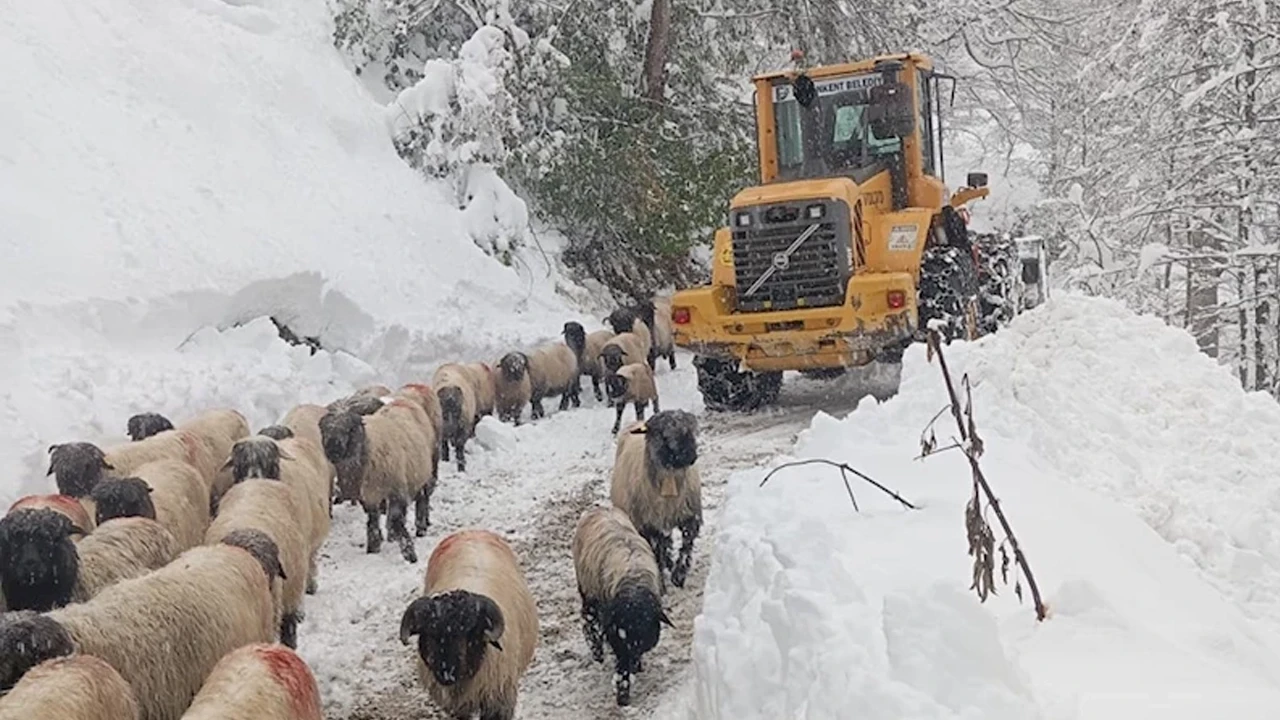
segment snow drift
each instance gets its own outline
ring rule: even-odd
[[[1266,395],[1244,393],[1227,371],[1197,352],[1190,336],[1106,300],[1066,297],[1020,318],[1000,334],[946,350],[951,371],[971,375],[978,428],[986,443],[982,463],[1026,552],[1053,615],[1040,625],[1029,602],[1018,604],[1011,586],[981,605],[972,592],[962,510],[971,492],[967,462],[955,451],[918,461],[920,432],[946,403],[941,371],[916,347],[906,356],[900,395],[879,406],[864,405],[842,421],[820,413],[798,442],[794,455],[845,461],[901,492],[922,509],[911,511],[854,479],[861,514],[853,511],[837,471],[817,465],[784,469],[760,489],[764,470],[737,474],[730,482],[703,610],[695,627],[697,718],[1089,718],[1273,717],[1280,708],[1280,644],[1275,633],[1280,597],[1280,506],[1274,459],[1280,449],[1280,407]],[[955,434],[948,414],[936,425],[942,446]]]
[[[570,312],[558,291],[566,285],[538,252],[516,257],[510,268],[485,255],[467,234],[487,220],[461,213],[447,188],[427,183],[395,154],[383,108],[369,96],[331,44],[332,25],[325,2],[187,0],[158,4],[126,0],[1,2],[0,63],[6,70],[0,117],[0,256],[6,261],[0,289],[0,504],[45,486],[43,452],[52,441],[121,441],[124,420],[134,412],[153,409],[179,420],[211,404],[232,404],[261,424],[292,402],[328,400],[367,377],[390,383],[425,375],[444,360],[484,358],[509,346],[555,336]],[[327,351],[311,356],[272,337],[271,315],[300,336],[317,338]],[[488,220],[525,217],[516,197],[497,194],[485,201]]]

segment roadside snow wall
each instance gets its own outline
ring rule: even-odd
[[[427,183],[395,154],[384,108],[368,95],[331,43],[332,24],[325,0],[229,2],[218,0],[51,0],[0,3],[0,65],[6,72],[0,95],[0,228],[0,511],[23,492],[47,491],[45,448],[64,440],[122,441],[126,417],[143,409],[163,412],[177,422],[211,405],[233,405],[250,415],[256,429],[298,401],[325,402],[372,378],[389,384],[425,375],[446,359],[488,359],[511,347],[557,336],[572,312],[560,293],[564,284],[538,253],[530,252],[507,267],[486,256],[467,235],[478,220],[459,211],[450,193]],[[274,316],[300,336],[317,337],[327,351],[314,355],[278,340],[267,316]],[[523,216],[513,195],[490,199],[493,216]]]
[[[813,466],[784,469],[761,489],[762,469],[732,478],[695,639],[698,719],[968,718],[988,720],[1273,717],[1280,715],[1280,473],[1280,406],[1263,394],[1245,394],[1228,372],[1197,351],[1189,335],[1109,301],[1067,296],[1029,313],[995,336],[944,350],[957,382],[965,371],[973,381],[976,422],[986,445],[982,464],[1029,558],[1052,616],[1038,625],[1024,580],[1022,605],[1010,587],[981,605],[971,590],[963,510],[972,490],[967,462],[954,450],[919,462],[921,431],[946,403],[941,370],[917,347],[906,355],[900,395],[881,405],[868,401],[843,420],[820,414],[799,440],[794,455],[848,462],[922,507],[912,512],[852,478],[862,513],[854,512],[836,469]],[[956,430],[948,413],[936,423],[939,445],[949,445]]]

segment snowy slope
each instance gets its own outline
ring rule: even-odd
[[[332,27],[326,2],[186,0],[157,4],[130,0],[1,2],[0,63],[6,70],[0,117],[0,255],[5,261],[0,307],[0,507],[22,492],[44,490],[44,449],[64,440],[118,441],[130,413],[154,409],[179,420],[210,405],[229,404],[246,412],[257,427],[295,402],[328,400],[371,378],[390,383],[426,376],[437,363],[455,359],[489,359],[509,347],[556,335],[573,312],[561,293],[566,284],[535,250],[507,268],[481,252],[466,234],[477,224],[404,164],[392,149],[385,109],[370,98],[330,43]],[[274,340],[266,315],[275,315],[300,335],[315,336],[336,354],[308,355]]]
[[[922,506],[912,512],[855,480],[861,514],[853,512],[836,470],[814,466],[785,469],[761,489],[762,470],[739,473],[730,481],[703,609],[695,630],[696,701],[689,718],[982,718],[986,719],[1274,717],[1280,712],[1280,593],[1280,550],[1275,457],[1280,449],[1280,406],[1262,394],[1247,395],[1184,334],[1104,300],[1066,297],[1020,318],[1011,328],[970,346],[953,345],[946,354],[954,373],[970,372],[978,426],[986,444],[983,465],[1030,560],[1053,616],[1042,625],[1008,588],[982,606],[971,591],[962,511],[971,491],[967,463],[955,451],[917,462],[920,433],[946,402],[940,370],[917,347],[906,357],[900,395],[880,406],[864,405],[841,421],[821,413],[801,436],[793,455],[846,461]],[[937,426],[942,446],[955,434],[948,415]]]

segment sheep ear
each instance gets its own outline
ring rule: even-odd
[[[229,456],[225,463],[221,466],[220,471],[232,469],[234,462],[234,454],[233,456]]]
[[[412,636],[420,634],[422,628],[424,617],[430,613],[432,607],[429,599],[421,597],[414,600],[406,609],[402,616],[399,633],[399,639],[403,645],[408,645]]]
[[[478,607],[484,627],[483,635],[484,641],[498,650],[503,651],[499,640],[504,633],[505,623],[501,610],[491,598],[479,596],[477,600]]]
[[[108,470],[115,470],[115,468],[112,464],[108,462],[103,458],[101,465],[102,468]]]
[[[666,625],[671,628],[675,629],[675,626],[670,619],[665,610],[660,610],[659,619],[661,623]]]

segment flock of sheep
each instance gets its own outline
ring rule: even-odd
[[[591,377],[595,395],[617,407],[610,507],[591,508],[581,516],[570,548],[581,598],[584,635],[595,662],[603,662],[605,641],[615,657],[616,703],[630,703],[630,679],[669,621],[661,605],[667,582],[683,587],[702,520],[696,418],[683,410],[659,411],[654,373],[659,356],[675,365],[669,305],[659,297],[615,310],[607,320],[614,329],[587,334],[578,322],[565,322],[562,339],[526,352],[508,352],[495,365],[450,363],[437,370],[430,384],[370,387],[326,405],[301,404],[255,435],[235,409],[210,409],[178,425],[153,412],[127,419],[128,442],[104,448],[82,441],[50,446],[49,469],[59,492],[21,498],[0,522],[0,720],[320,719],[321,704],[315,678],[295,651],[305,596],[318,592],[317,555],[329,532],[334,502],[359,502],[367,516],[366,552],[380,552],[384,528],[406,561],[416,563],[415,538],[426,535],[440,460],[456,456],[457,469],[465,473],[467,441],[485,414],[518,424],[527,404],[534,419],[544,416],[542,400],[559,395],[561,410],[579,406],[582,377]],[[418,677],[435,703],[453,718],[513,719],[519,682],[531,662],[541,632],[535,603],[510,544],[492,531],[471,528],[440,539],[428,560],[422,593],[403,613],[398,637],[405,646],[416,636]],[[634,406],[637,421],[619,433],[624,407]],[[671,532],[678,527],[683,543],[673,560]],[[414,534],[407,529],[409,503],[414,505]]]

